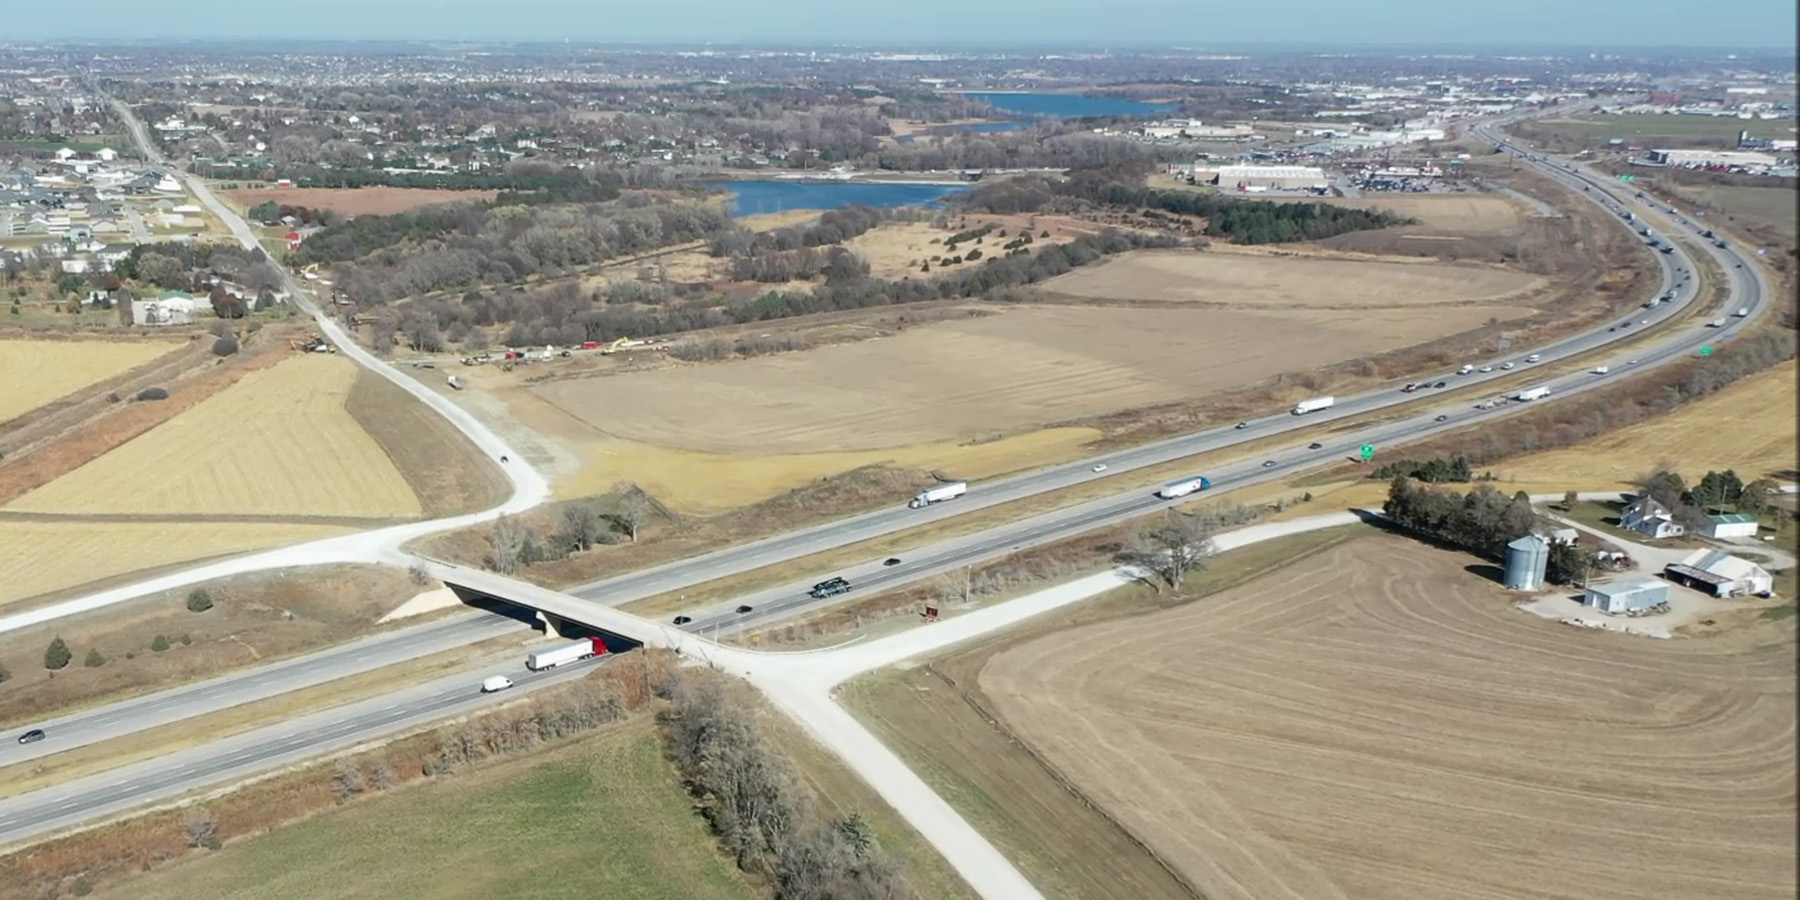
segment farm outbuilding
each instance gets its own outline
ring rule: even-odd
[[[1541,590],[1545,580],[1549,549],[1548,541],[1534,534],[1528,534],[1507,544],[1503,582],[1506,587],[1514,590],[1529,591]]]
[[[1708,515],[1707,535],[1716,539],[1748,537],[1754,538],[1757,534],[1759,525],[1756,516],[1738,513]]]
[[[1653,579],[1642,579],[1637,581],[1593,584],[1588,586],[1583,597],[1583,604],[1609,615],[1625,614],[1633,611],[1653,608],[1667,603],[1669,595],[1669,584]]]
[[[1679,563],[1669,564],[1665,569],[1665,576],[1673,581],[1718,597],[1726,597],[1756,594],[1766,594],[1772,590],[1772,578],[1767,571],[1752,562],[1715,550],[1695,550]]]

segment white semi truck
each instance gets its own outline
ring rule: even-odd
[[[1550,394],[1550,389],[1545,386],[1537,386],[1525,389],[1516,394],[1514,399],[1520,401],[1531,401],[1544,398]]]
[[[1334,405],[1336,399],[1332,396],[1325,396],[1303,400],[1292,409],[1292,415],[1304,415],[1309,413],[1326,409]]]
[[[1164,499],[1173,499],[1209,489],[1211,485],[1209,479],[1201,476],[1193,477],[1171,482],[1163,485],[1156,491],[1156,495]]]
[[[965,482],[955,482],[934,487],[917,494],[908,504],[909,508],[916,509],[962,496],[967,492],[968,486]]]
[[[532,652],[527,656],[526,667],[532,671],[539,671],[604,654],[608,652],[603,641],[599,638],[592,638],[556,647]]]

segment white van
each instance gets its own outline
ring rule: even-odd
[[[501,691],[513,687],[513,682],[508,678],[504,676],[492,676],[485,679],[481,685],[481,692],[485,694]]]

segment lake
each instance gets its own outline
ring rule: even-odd
[[[927,205],[970,188],[966,185],[928,184],[897,182],[821,182],[754,180],[740,180],[715,183],[715,187],[735,194],[727,203],[727,213],[732,216],[758,215],[797,209],[814,209],[827,210],[857,204],[878,208],[891,208],[913,205]]]
[[[1075,118],[1106,116],[1155,116],[1168,114],[1177,107],[1173,104],[1158,104],[1104,97],[1093,97],[1074,94],[1027,92],[1014,93],[1001,92],[964,92],[965,96],[986,101],[1002,112],[1032,117]]]

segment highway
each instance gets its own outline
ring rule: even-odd
[[[920,510],[906,509],[902,497],[891,507],[736,546],[574,588],[571,594],[611,605],[622,604],[893,533],[1020,499],[1289,432],[1316,434],[1355,423],[1369,415],[1429,401],[1429,392],[1408,395],[1391,388],[1340,398],[1333,408],[1298,418],[1282,410],[1245,422],[1242,429],[1224,426],[1066,464],[976,483],[965,498]],[[208,578],[278,567],[336,562],[409,563],[400,546],[418,537],[488,521],[498,515],[532,509],[550,495],[547,483],[488,428],[448,398],[390,367],[348,339],[336,322],[310,305],[301,286],[283,271],[291,293],[313,313],[322,330],[352,358],[398,384],[445,416],[491,456],[509,455],[513,461],[502,468],[513,481],[515,494],[498,509],[458,517],[404,525],[239,557],[197,569],[0,618],[0,631],[22,628],[125,601],[153,590],[163,590]],[[1598,327],[1542,347],[1467,362],[1478,366],[1494,364],[1494,371],[1461,376],[1445,373],[1425,380],[1448,380],[1462,388],[1518,375],[1498,367],[1502,361],[1520,362],[1532,351],[1542,356],[1541,366],[1586,354],[1610,342],[1636,336],[1630,329],[1617,334]],[[1683,283],[1675,271],[1688,261],[1682,251],[1670,257],[1646,251],[1661,267],[1662,283],[1657,294],[1676,288],[1676,298],[1639,316],[1653,324],[1678,314],[1693,297],[1694,281]],[[255,237],[243,220],[216,199],[201,179],[176,171],[247,246],[255,246]],[[122,102],[112,101],[148,158],[161,162],[143,126]],[[1525,161],[1561,178],[1564,172],[1549,164]],[[1097,463],[1108,467],[1104,474],[1091,471]],[[1583,194],[1591,202],[1601,203],[1598,194]],[[1391,444],[1392,434],[1378,437]]]
[[[1371,442],[1381,448],[1503,417],[1521,405],[1477,411],[1467,403],[1388,391],[1347,398],[1330,412],[1301,417],[1280,413],[1249,422],[1244,429],[1220,428],[1063,466],[977,484],[967,498],[924,510],[887,509],[584,586],[577,594],[616,605],[1096,478],[1090,467],[1104,461],[1113,474],[1293,431],[1294,447],[1268,455],[1269,468],[1254,459],[1210,470],[1214,493],[1292,475]],[[138,803],[172,795],[290,759],[297,759],[414,722],[479,704],[471,677],[461,676],[207,745],[155,767],[161,760],[107,773],[105,785],[84,780],[0,802],[0,841],[14,840]],[[1170,505],[1142,484],[1108,497],[911,551],[893,568],[874,560],[841,571],[859,590],[821,604],[802,593],[815,577],[694,613],[693,631],[765,623],[827,603],[838,602],[1094,528]],[[25,749],[36,756],[270,696],[328,678],[331,665],[378,665],[422,655],[418,641],[386,633],[364,642],[66,717],[51,730],[51,739]],[[1589,361],[1613,366],[1614,375],[1568,374],[1539,382],[1552,388],[1551,400],[1597,388],[1629,370],[1645,370],[1686,357],[1721,334],[1695,323],[1671,327],[1653,346],[1632,353],[1638,364],[1599,355]],[[1754,317],[1763,313],[1770,294],[1760,267],[1744,265],[1734,247],[1702,247],[1720,261],[1731,291],[1721,308],[1749,307]],[[477,613],[422,627],[439,630],[431,646],[495,636],[518,627],[512,622]],[[1636,328],[1622,335],[1597,329],[1537,350],[1546,364],[1601,349],[1610,341],[1637,336]],[[1401,403],[1418,403],[1421,411],[1401,421],[1334,434],[1330,427]],[[1691,279],[1676,302],[1631,314],[1657,322],[1671,317],[1694,296]],[[1694,269],[1684,247],[1663,260],[1664,290],[1680,283],[1675,268]],[[1591,202],[1604,203],[1611,184],[1586,174]],[[1534,162],[1556,178],[1574,178],[1578,175]],[[744,601],[757,608],[744,617],[729,611]],[[1456,379],[1459,386],[1502,376],[1494,374]],[[4,755],[0,765],[36,757]],[[1311,438],[1325,445],[1315,452],[1304,448]]]
[[[22,745],[10,740],[0,743],[0,768],[175,722],[258,701],[510,634],[524,639],[530,635],[514,620],[478,612],[384,632],[341,646],[195,682],[29,724],[44,730],[55,739]]]
[[[395,734],[584,674],[612,657],[602,657],[536,673],[525,671],[522,665],[509,674],[516,687],[494,695],[479,694],[479,680],[465,675],[448,676],[386,695],[307,715],[196,747],[51,787],[0,799],[0,846],[158,799],[174,798],[197,788],[241,778],[327,753],[351,747],[375,737]]]

